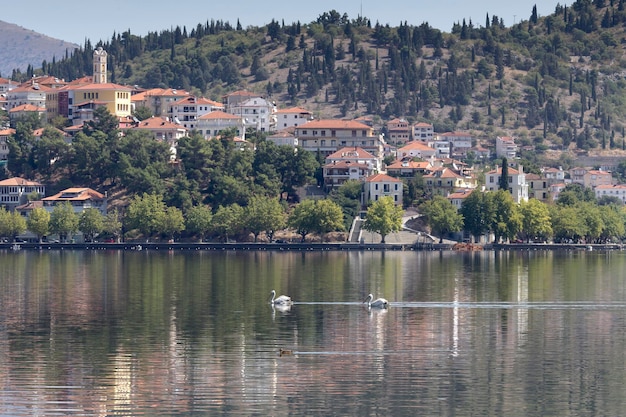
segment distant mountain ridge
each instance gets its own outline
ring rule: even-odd
[[[0,75],[5,78],[10,78],[14,68],[25,72],[29,64],[38,69],[44,60],[49,62],[55,57],[57,60],[65,57],[66,50],[70,52],[79,46],[73,43],[53,38],[47,36],[11,23],[0,21]]]

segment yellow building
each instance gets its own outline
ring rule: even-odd
[[[74,119],[90,120],[94,110],[99,107],[104,106],[108,109],[110,113],[118,117],[125,117],[130,116],[132,111],[131,102],[131,88],[112,83],[92,83],[74,88],[73,101],[73,115]]]

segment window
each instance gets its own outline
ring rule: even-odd
[[[490,183],[494,183],[494,177],[492,176],[490,176],[489,181]]]
[[[351,135],[352,133],[352,137],[356,137],[357,133],[356,130],[352,130]]]

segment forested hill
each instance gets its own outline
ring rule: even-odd
[[[334,10],[320,15],[316,21],[307,24],[273,21],[262,27],[243,27],[218,20],[210,20],[193,28],[181,27],[141,36],[128,32],[114,34],[109,42],[92,45],[89,41],[69,58],[46,63],[42,71],[68,80],[90,73],[93,49],[100,45],[109,53],[110,79],[116,83],[151,87],[174,87],[219,100],[224,93],[246,88],[272,97],[280,107],[297,105],[305,107],[319,117],[352,117],[371,115],[378,121],[404,116],[411,121],[423,120],[433,123],[437,131],[469,130],[479,138],[492,139],[499,134],[515,135],[525,144],[540,150],[622,148],[626,118],[626,93],[624,44],[626,40],[624,0],[578,0],[570,6],[557,5],[552,15],[539,17],[535,8],[529,10],[528,17],[511,27],[506,27],[498,16],[486,14],[483,22],[459,20],[450,33],[444,33],[424,23],[416,27],[408,22],[396,27],[373,24],[374,18],[351,18]],[[15,74],[26,78],[32,74]]]

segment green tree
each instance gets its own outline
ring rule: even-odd
[[[330,199],[341,207],[344,215],[346,229],[350,227],[355,217],[358,216],[361,205],[361,197],[363,190],[363,183],[360,181],[354,180],[350,180],[345,182],[339,187],[333,189],[329,196]]]
[[[490,199],[488,198],[486,193],[475,190],[463,201],[460,211],[464,221],[464,229],[474,236],[475,241],[488,232],[491,224],[490,217],[493,212],[490,206]]]
[[[508,172],[508,163],[507,158],[503,157],[501,161],[501,174],[499,178],[499,189],[508,191],[510,186],[509,187]]]
[[[133,113],[133,116],[137,119],[141,121],[148,119],[153,116],[152,112],[149,107],[143,106],[138,106]]]
[[[0,207],[0,236],[11,238],[11,240],[14,240],[16,236],[26,231],[27,228],[26,223],[26,219],[17,212],[15,211],[11,212],[7,211],[4,207]]]
[[[79,219],[78,215],[74,212],[73,206],[68,202],[64,202],[54,206],[52,213],[50,215],[50,232],[58,234],[61,242],[66,242],[68,238],[78,230]]]
[[[490,217],[490,230],[495,236],[494,242],[499,243],[502,238],[509,239],[513,239],[517,233],[521,230],[522,224],[522,217],[519,211],[519,206],[514,202],[513,198],[509,192],[504,190],[499,190],[496,192],[487,193],[493,211]]]
[[[78,223],[78,228],[83,234],[85,238],[85,241],[93,241],[94,237],[98,234],[102,232],[104,228],[104,217],[98,209],[94,208],[87,208],[80,213]]]
[[[161,232],[165,234],[170,240],[174,239],[175,234],[179,233],[185,229],[185,223],[182,211],[175,207],[167,207],[164,214],[161,219],[161,223],[159,228]]]
[[[345,230],[343,218],[343,213],[341,207],[329,199],[323,199],[321,200],[316,200],[315,204],[316,208],[316,219],[314,231],[318,233],[323,243],[326,234],[333,231],[341,231]]]
[[[420,211],[425,217],[434,234],[438,234],[440,237],[440,243],[443,243],[443,237],[449,233],[460,231],[463,226],[463,217],[452,204],[448,199],[442,196],[435,196],[433,199],[426,202],[420,207]]]
[[[262,196],[256,196],[251,198],[244,210],[245,227],[253,234],[255,243],[257,242],[258,236],[261,232],[265,231],[269,240],[271,241],[276,230],[283,229],[286,225],[286,218],[284,210],[277,198],[266,197]]]
[[[127,209],[125,219],[129,229],[138,229],[148,241],[153,234],[160,231],[163,224],[163,220],[166,210],[166,206],[161,195],[144,193],[140,196],[134,196]]]
[[[310,233],[315,230],[316,218],[316,204],[315,200],[307,199],[296,205],[288,217],[288,225],[296,230],[296,231],[301,237],[301,242],[305,242],[306,236]]]
[[[33,209],[30,214],[27,220],[27,229],[37,236],[39,241],[41,242],[43,237],[49,233],[51,216],[49,212],[43,208],[38,207]]]
[[[604,243],[613,240],[619,241],[624,236],[626,232],[625,219],[619,207],[620,206],[612,205],[599,206],[600,213],[604,226],[601,233],[600,238]]]
[[[371,232],[381,234],[381,243],[385,243],[386,236],[391,233],[395,233],[401,230],[402,226],[402,219],[404,212],[402,208],[396,205],[392,197],[387,196],[371,203],[367,209],[366,220],[363,226],[364,229]]]
[[[226,243],[229,237],[241,231],[243,219],[244,211],[243,207],[235,203],[227,206],[219,206],[212,219],[212,230],[222,237]]]
[[[552,235],[552,224],[549,209],[543,202],[535,199],[531,199],[520,203],[520,213],[522,217],[522,227],[521,231],[525,234],[527,241],[530,242],[530,239],[541,238],[543,241],[549,239]]]
[[[195,205],[186,214],[186,221],[185,223],[187,232],[198,234],[200,237],[200,243],[204,240],[205,235],[211,230],[212,224],[212,217],[213,217],[211,209],[205,205]]]
[[[109,211],[106,215],[103,220],[103,232],[113,236],[118,241],[122,232],[123,224],[120,219],[120,215],[117,209],[114,209]]]

